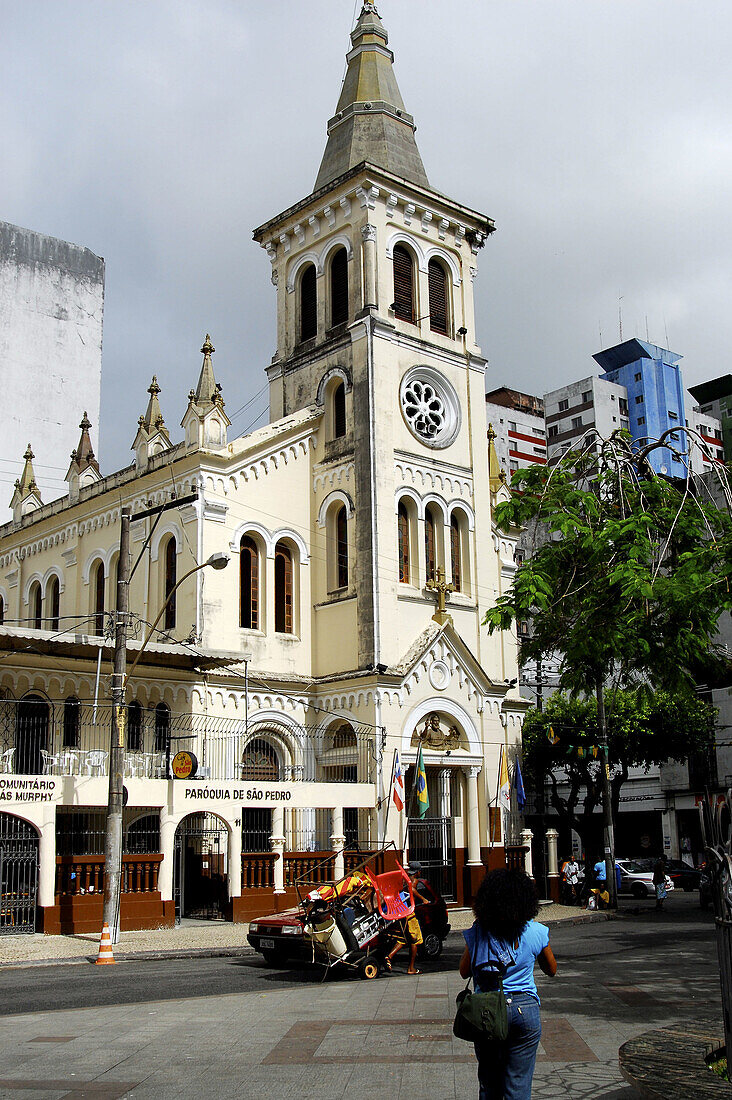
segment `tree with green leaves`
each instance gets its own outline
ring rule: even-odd
[[[533,710],[528,713],[523,727],[523,757],[527,775],[550,778],[550,801],[562,824],[578,833],[587,853],[593,815],[602,802],[600,739],[596,697],[580,698],[561,693],[551,697],[543,711]],[[632,768],[658,766],[708,749],[713,742],[717,710],[699,697],[659,692],[615,691],[606,709],[608,755],[612,762],[610,784],[613,817],[617,815],[622,789]]]
[[[604,791],[605,849],[609,883],[614,885],[611,798],[604,705],[620,688],[645,693],[656,688],[691,697],[700,676],[727,658],[715,641],[719,615],[732,607],[732,526],[729,510],[717,508],[690,475],[679,483],[655,474],[647,459],[653,447],[679,448],[678,435],[690,436],[681,428],[638,451],[626,433],[616,433],[607,441],[589,432],[582,450],[568,452],[555,464],[515,472],[511,482],[512,498],[496,506],[495,521],[501,530],[527,529],[535,533],[535,544],[526,560],[517,568],[511,587],[485,615],[490,632],[507,629],[517,620],[531,620],[531,635],[522,642],[522,661],[541,659],[552,653],[559,661],[559,685],[575,694],[596,696]],[[732,500],[724,475],[720,470],[726,500]]]

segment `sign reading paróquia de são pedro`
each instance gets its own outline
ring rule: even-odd
[[[44,803],[53,801],[59,794],[57,780],[44,778],[30,778],[0,777],[0,802]]]
[[[185,801],[194,801],[198,802],[207,800],[218,801],[247,802],[288,802],[292,800],[292,791],[275,785],[265,787],[255,786],[205,786],[196,784],[184,788],[183,796]]]

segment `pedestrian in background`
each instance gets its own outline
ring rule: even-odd
[[[523,872],[512,870],[495,870],[487,874],[477,893],[474,905],[475,923],[463,933],[467,945],[460,962],[460,974],[464,979],[472,976],[477,992],[487,992],[498,987],[501,975],[507,1004],[509,1031],[505,1042],[488,1041],[474,1044],[478,1058],[479,1100],[530,1100],[536,1055],[541,1035],[540,1002],[534,978],[534,966],[537,960],[544,974],[555,976],[557,965],[549,941],[548,928],[532,919],[538,914],[538,896],[534,883]]]
[[[667,895],[666,884],[666,856],[662,854],[654,866],[653,877],[653,883],[655,891],[656,905],[656,910],[662,910],[664,901]]]
[[[573,854],[562,866],[562,872],[564,887],[564,899],[566,904],[574,905],[578,904],[579,900],[580,866]]]

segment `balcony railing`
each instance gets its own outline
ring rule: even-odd
[[[184,749],[196,755],[198,766],[197,779],[279,782],[375,783],[377,730],[338,718],[316,726],[301,726],[284,721],[258,722],[255,712],[250,722],[192,713],[174,713],[164,703],[148,709],[134,703],[127,706],[125,778],[158,779],[170,776],[170,762],[177,752]],[[53,702],[34,696],[20,700],[0,699],[0,787],[5,776],[14,774],[88,778],[108,775],[109,743],[112,714],[110,705],[97,706],[71,698]]]

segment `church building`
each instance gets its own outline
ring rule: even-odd
[[[269,367],[270,423],[232,440],[209,335],[178,437],[165,425],[164,392],[154,377],[132,441],[134,463],[105,477],[94,456],[85,412],[67,476],[68,496],[44,505],[35,481],[31,448],[13,499],[13,521],[0,529],[0,849],[21,852],[3,885],[0,930],[96,931],[100,926],[111,714],[109,695],[122,507],[132,510],[126,697],[123,928],[164,926],[188,915],[243,920],[292,905],[297,878],[337,878],[387,841],[419,860],[446,898],[467,904],[488,865],[502,865],[517,824],[498,799],[501,756],[513,766],[526,704],[517,693],[517,640],[508,633],[489,636],[481,620],[513,576],[515,541],[495,531],[491,512],[508,491],[492,445],[486,458],[485,362],[477,342],[473,289],[478,255],[494,228],[490,219],[435,191],[426,173],[395,77],[388,37],[374,4],[366,0],[352,33],[347,70],[313,191],[254,230],[254,239],[267,251],[277,303],[277,346]],[[430,807],[421,819],[413,802],[414,770],[421,749]],[[405,780],[404,810],[390,798],[397,761]],[[40,457],[44,440],[29,441]]]

